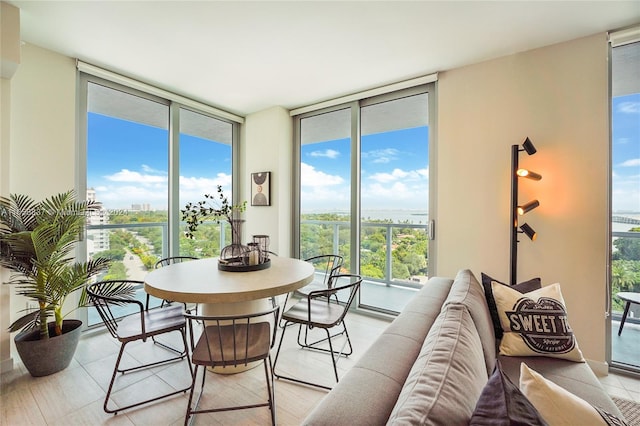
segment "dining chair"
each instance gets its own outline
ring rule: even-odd
[[[305,259],[305,261],[312,264],[315,270],[314,275],[314,280],[302,288],[295,290],[293,296],[298,298],[305,297],[312,291],[330,288],[332,276],[338,274],[343,264],[343,257],[335,254],[324,254],[315,256]],[[287,293],[282,309],[286,309],[287,303],[289,299],[289,293]],[[283,327],[283,323],[281,322],[279,327]]]
[[[281,319],[285,322],[280,339],[274,363],[274,373],[275,377],[325,389],[332,389],[327,386],[276,373],[277,365],[285,334],[290,325],[299,324],[297,339],[298,344],[301,348],[328,352],[331,356],[336,384],[339,380],[337,362],[341,356],[348,356],[353,353],[353,349],[348,332],[344,324],[345,317],[359,289],[362,279],[359,275],[351,274],[338,274],[330,277],[331,284],[326,289],[314,290],[283,313]],[[326,336],[311,343],[307,342],[307,332],[314,328],[323,329]],[[343,333],[346,339],[339,350],[334,350],[333,339]],[[343,331],[332,335],[329,329],[343,325]],[[305,336],[303,341],[301,336],[303,327],[305,330]],[[328,348],[323,343],[328,342]],[[348,345],[348,351],[344,350]]]
[[[195,260],[199,260],[197,257],[187,256],[169,256],[171,257],[166,257],[159,260],[154,264],[154,269],[157,269],[174,264]],[[179,304],[175,303],[169,300],[163,299],[160,307],[167,309],[175,309],[180,312],[175,313],[181,315],[188,309],[188,305],[185,303]],[[157,340],[153,336],[152,339],[156,344],[163,346],[168,349],[176,351],[176,348],[170,345]],[[147,295],[147,305],[149,302],[149,295]],[[197,304],[195,304],[195,309],[197,312]]]
[[[157,269],[170,265],[198,259],[197,257],[187,256],[172,256],[163,258],[156,262],[154,268]],[[167,300],[163,300],[161,307],[168,303],[170,305],[174,302]],[[188,305],[184,304],[184,308],[186,309]]]
[[[105,412],[116,414],[121,411],[181,393],[187,393],[189,387],[113,409],[107,408],[110,399],[117,373],[123,374],[177,361],[188,358],[186,331],[186,323],[182,310],[159,308],[152,309],[135,298],[136,292],[143,286],[143,281],[127,280],[106,280],[89,285],[86,290],[92,306],[96,308],[107,329],[121,344],[103,407]],[[128,368],[119,368],[127,344],[136,341],[146,342],[150,338],[175,331],[182,335],[183,349],[176,356]],[[122,317],[126,309],[133,307],[135,312]],[[179,351],[164,345],[160,345],[173,353]],[[188,367],[193,374],[190,362]]]
[[[273,375],[273,366],[271,361],[270,352],[275,343],[276,329],[280,308],[272,298],[272,308],[256,313],[233,315],[198,315],[188,312],[184,315],[188,323],[191,357],[194,369],[185,419],[185,426],[189,423],[190,417],[196,414],[263,407],[270,407],[272,425],[276,425],[276,416],[275,393]],[[208,374],[207,367],[219,368],[223,370],[228,367],[246,366],[259,361],[263,362],[268,397],[267,401],[213,408],[200,408],[199,404],[204,391],[205,382]],[[202,379],[198,396],[193,406],[194,391],[198,372],[202,366]],[[219,389],[215,392],[224,392]]]

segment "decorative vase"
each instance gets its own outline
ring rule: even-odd
[[[229,221],[231,229],[232,244],[226,246],[221,250],[220,257],[221,263],[232,266],[248,265],[248,253],[249,251],[248,247],[242,244],[242,223],[245,221],[241,219],[233,219]]]
[[[35,377],[46,376],[60,371],[68,367],[75,353],[80,336],[82,321],[78,320],[63,320],[62,335],[58,336],[55,335],[55,322],[48,323],[50,339],[39,339],[40,330],[34,330],[27,332],[22,332],[16,335],[14,339],[18,353],[23,363],[31,375]]]

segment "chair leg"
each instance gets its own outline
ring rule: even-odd
[[[312,349],[327,352],[329,352],[329,350],[316,346],[328,340],[328,338],[323,338],[310,343],[308,341],[308,333],[309,327],[305,328],[304,342],[301,342],[300,338],[302,326],[301,324],[298,335],[298,345],[303,348]],[[349,351],[345,353],[342,349],[339,353],[339,356],[348,356],[352,355],[353,351],[347,329],[346,323],[343,319],[342,323],[343,329],[339,332],[329,336],[332,338],[334,338],[344,334],[346,336],[349,347]]]
[[[329,344],[329,351],[331,356],[336,382],[337,383],[339,382],[339,378],[337,370],[336,360],[334,354],[332,342],[330,334],[328,329],[324,329],[327,335],[327,339]]]
[[[265,376],[267,385],[268,399],[269,403],[269,407],[271,414],[272,425],[275,426],[276,424],[276,414],[275,391],[275,384],[273,381],[273,367],[271,363],[270,355],[267,359],[263,360],[264,364]]]
[[[113,413],[117,415],[118,410],[111,410],[108,408],[108,404],[117,373],[120,372],[118,368],[127,342],[125,342],[121,345],[112,376],[105,399],[103,407],[104,411],[108,413]]]
[[[279,374],[276,372],[277,364],[285,333],[289,325],[294,324],[289,322],[285,322],[280,339],[275,360],[273,364],[273,374],[276,378],[290,381],[327,390],[331,390],[331,387],[311,382],[306,381],[296,378]],[[331,353],[336,381],[338,383],[337,361],[334,357],[335,352],[332,347],[331,336],[328,329],[325,329],[327,336],[327,338],[321,340],[329,340],[330,349],[328,350],[321,348],[307,347],[310,349],[315,349]],[[352,350],[351,343],[347,333],[346,332],[347,340],[346,345],[348,341],[351,352]],[[300,338],[301,326],[298,331],[298,341]],[[341,355],[342,354],[338,353],[338,360]]]
[[[290,293],[287,293],[285,297],[285,300],[283,305],[282,306],[281,315],[284,311],[285,313],[287,303],[289,298]],[[280,318],[278,323],[280,328],[284,328],[286,324],[286,320],[283,324],[283,320]]]
[[[621,321],[618,333],[618,336],[620,336],[630,308],[631,304],[631,302],[627,301],[625,307],[623,315]]]
[[[199,404],[200,399],[202,395],[202,389],[204,386],[204,376],[201,390],[196,400],[194,409],[191,408],[193,400],[193,396],[199,367],[197,364],[194,368],[192,376],[192,381],[191,386],[189,392],[189,396],[186,413],[184,425],[187,426],[189,422],[192,415],[191,412],[197,408]],[[204,374],[206,377],[206,367],[204,370]]]
[[[120,349],[105,399],[103,407],[104,411],[116,415],[121,411],[159,400],[182,393],[186,392],[191,388],[188,387],[153,398],[138,402],[116,409],[109,409],[108,405],[116,376],[118,372],[124,374],[128,372],[136,371],[154,366],[176,361],[184,359],[187,355],[186,350],[187,346],[186,333],[184,329],[179,332],[181,332],[185,349],[185,353],[180,356],[139,366],[126,369],[119,369],[120,363],[124,352],[125,346],[130,342],[123,342]],[[190,361],[188,362],[190,371],[193,372]]]

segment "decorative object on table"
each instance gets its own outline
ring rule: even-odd
[[[271,253],[269,249],[270,239],[269,235],[253,235],[252,239],[254,243],[257,243],[260,251],[261,258],[259,263],[264,263],[268,261],[270,253]]]
[[[248,248],[248,263],[250,266],[254,266],[259,264],[261,260],[261,255],[259,245],[260,244],[253,242],[247,244]]]
[[[74,191],[68,191],[37,202],[27,195],[13,194],[8,198],[0,197],[0,265],[13,272],[8,284],[16,285],[17,293],[35,302],[33,310],[29,310],[10,326],[10,331],[21,331],[14,339],[19,354],[29,373],[35,377],[48,375],[60,371],[68,366],[76,350],[82,322],[78,320],[65,320],[61,310],[68,295],[77,291],[82,291],[78,307],[86,306],[88,302],[85,291],[86,282],[109,267],[111,260],[104,258],[97,258],[84,262],[73,261],[73,252],[76,244],[83,236],[86,218],[96,206],[93,202],[77,201]],[[55,321],[49,322],[51,315]]]
[[[537,235],[533,228],[526,223],[519,227],[518,217],[527,213],[540,205],[539,200],[532,200],[523,205],[518,205],[518,179],[521,177],[534,180],[540,180],[542,176],[527,169],[519,168],[519,153],[524,150],[529,155],[534,155],[537,151],[530,139],[527,136],[520,149],[520,145],[512,145],[511,150],[511,193],[510,226],[510,278],[509,285],[515,285],[517,280],[517,252],[518,234],[523,233],[533,241],[536,239]]]
[[[251,173],[251,206],[271,206],[270,195],[270,176],[271,172],[260,172],[256,173]]]
[[[186,237],[193,238],[196,231],[199,225],[209,218],[218,223],[222,220],[226,220],[229,224],[231,228],[231,235],[232,243],[222,248],[219,257],[219,268],[225,270],[237,270],[244,269],[248,264],[248,247],[242,243],[242,225],[244,220],[240,218],[240,214],[246,210],[246,201],[241,204],[234,205],[230,203],[224,193],[221,185],[217,185],[217,196],[209,194],[204,195],[205,199],[195,203],[189,202],[181,212],[183,221],[187,223]]]

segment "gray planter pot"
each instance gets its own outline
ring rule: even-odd
[[[62,370],[68,367],[75,353],[79,340],[82,321],[78,320],[63,320],[63,334],[59,336],[54,336],[54,322],[48,323],[51,338],[42,340],[39,339],[39,329],[24,333],[19,333],[14,339],[19,356],[27,369],[32,376],[37,377],[49,375]]]

